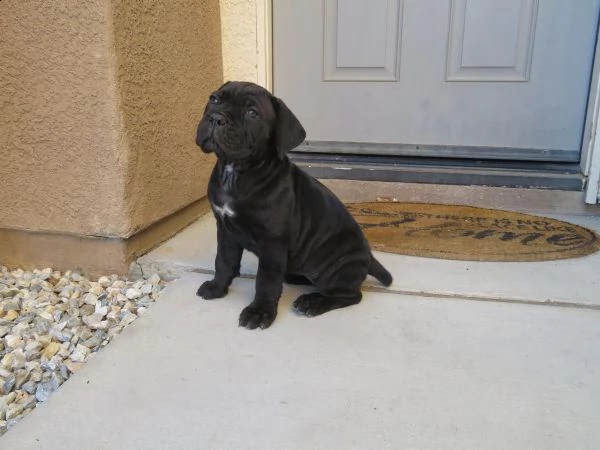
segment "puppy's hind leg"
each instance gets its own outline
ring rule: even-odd
[[[328,274],[317,279],[315,283],[318,292],[301,295],[293,302],[293,309],[298,313],[310,317],[317,316],[332,310],[346,307],[357,304],[361,301],[362,295],[360,288],[367,274],[367,265],[353,262],[339,269],[333,274]]]
[[[299,296],[293,303],[293,309],[298,313],[310,317],[320,315],[332,310],[346,307],[357,304],[362,300],[362,293],[360,292],[348,297],[343,297],[327,296],[317,292]]]

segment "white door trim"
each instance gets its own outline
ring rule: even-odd
[[[590,94],[594,96],[590,98],[590,108],[592,112],[591,116],[588,143],[582,150],[582,171],[588,176],[585,191],[585,202],[589,204],[595,204],[599,202],[600,180],[600,88],[600,84],[596,79],[596,83],[592,85],[593,89],[590,89]],[[599,65],[597,60],[595,65]]]
[[[600,198],[599,194],[600,188],[600,139],[598,139],[598,134],[600,131],[599,122],[596,122],[596,128],[589,175],[588,176],[585,197],[585,202],[589,204],[596,204],[600,202]]]
[[[581,152],[581,169],[584,175],[588,176],[585,191],[585,202],[589,204],[595,204],[599,202],[600,178],[600,31],[597,35],[597,39],[592,77],[589,91],[587,117],[585,126]]]
[[[273,87],[272,83],[273,77],[272,46],[273,27],[272,22],[272,15],[273,9],[272,0],[256,0],[256,32],[257,46],[257,83],[273,93]]]

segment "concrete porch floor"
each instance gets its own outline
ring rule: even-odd
[[[256,259],[246,256],[243,271],[247,278],[236,279],[227,299],[207,302],[195,297],[196,287],[211,275],[215,250],[214,220],[207,216],[139,261],[146,271],[159,266],[182,277],[166,289],[159,302],[67,382],[52,398],[0,439],[0,449],[260,449],[597,449],[600,438],[600,296],[598,292],[600,256],[544,263],[472,263],[378,254],[395,275],[395,283],[387,292],[368,282],[362,304],[309,319],[292,314],[289,307],[303,289],[286,285],[275,324],[266,331],[250,331],[237,328],[237,315],[252,297]],[[599,230],[600,217],[560,217]]]
[[[502,263],[459,261],[415,257],[384,253],[377,253],[377,258],[395,275],[391,288],[383,290],[375,279],[367,278],[365,289],[410,295],[481,300],[582,306],[600,309],[600,252],[579,259],[525,263]],[[187,272],[213,273],[216,250],[216,224],[211,214],[207,214],[173,238],[138,260],[138,264],[145,273],[158,272],[167,277],[178,277]],[[546,215],[551,217],[587,227],[600,233],[600,216],[562,215]],[[241,274],[246,277],[255,277],[259,261],[253,254],[245,252],[242,261]]]

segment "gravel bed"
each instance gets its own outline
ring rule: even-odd
[[[144,312],[158,297],[165,284],[156,273],[147,279],[126,280],[113,275],[92,281],[75,272],[69,271],[63,273],[49,269],[29,271],[17,270],[11,271],[0,265],[0,436],[54,392],[92,356]]]

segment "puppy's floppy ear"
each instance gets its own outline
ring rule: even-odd
[[[276,115],[276,119],[274,133],[274,139],[278,156],[282,160],[286,153],[290,151],[302,143],[306,137],[306,133],[300,122],[283,101],[273,95],[272,100]]]

